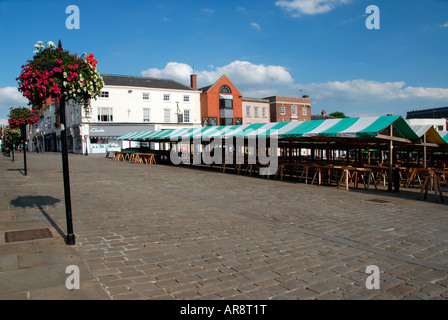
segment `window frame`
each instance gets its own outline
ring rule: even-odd
[[[151,108],[143,108],[143,122],[151,122]],[[146,117],[147,115],[147,119]]]

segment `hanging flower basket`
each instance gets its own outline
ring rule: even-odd
[[[40,110],[49,97],[54,102],[58,102],[63,95],[67,100],[72,99],[86,107],[89,105],[91,99],[96,99],[99,95],[104,84],[103,80],[97,68],[97,61],[92,53],[88,55],[85,53],[80,56],[71,53],[55,46],[53,42],[46,42],[45,46],[40,40],[35,46],[34,57],[23,66],[19,77],[16,78],[19,84],[19,90],[29,101],[29,105],[33,105],[33,109]]]
[[[14,108],[10,107],[10,115],[9,113],[8,118],[9,126],[12,128],[18,128],[25,125],[37,124],[38,122],[38,115],[37,111],[26,107]]]

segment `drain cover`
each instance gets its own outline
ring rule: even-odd
[[[390,202],[389,200],[375,199],[369,199],[371,200],[367,200],[367,201],[379,203],[386,203]]]
[[[51,231],[47,228],[43,228],[41,229],[21,230],[17,231],[13,231],[5,232],[5,241],[7,242],[26,241],[40,239],[48,238],[52,238],[53,237]]]

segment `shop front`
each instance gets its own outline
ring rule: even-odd
[[[93,124],[83,124],[82,132],[84,133],[82,137],[80,134],[82,145],[78,153],[91,154],[89,155],[105,154],[108,152],[119,151],[131,147],[136,147],[132,143],[136,144],[137,142],[118,141],[114,140],[118,137],[130,132],[151,131],[155,130],[155,125],[146,125],[118,124],[103,124],[99,125]]]

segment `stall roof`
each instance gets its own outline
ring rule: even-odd
[[[421,139],[423,141],[424,141],[424,137],[426,133],[426,142],[428,143],[432,143],[440,145],[445,145],[448,143],[444,139],[441,134],[441,132],[436,131],[432,125],[412,125],[411,127],[414,131]]]
[[[288,122],[247,124],[245,125],[215,126],[192,128],[171,129],[155,131],[129,133],[117,138],[119,140],[130,140],[163,141],[198,138],[199,139],[227,138],[238,137],[248,138],[263,137],[278,137],[278,139],[311,139],[319,137],[338,138],[388,139],[389,129],[392,124],[393,128],[393,137],[409,140],[417,140],[420,138],[401,116],[380,116],[378,117],[366,117],[356,118],[334,119]]]
[[[444,138],[444,141],[448,143],[448,131],[439,131],[439,135],[440,135],[443,140]]]

